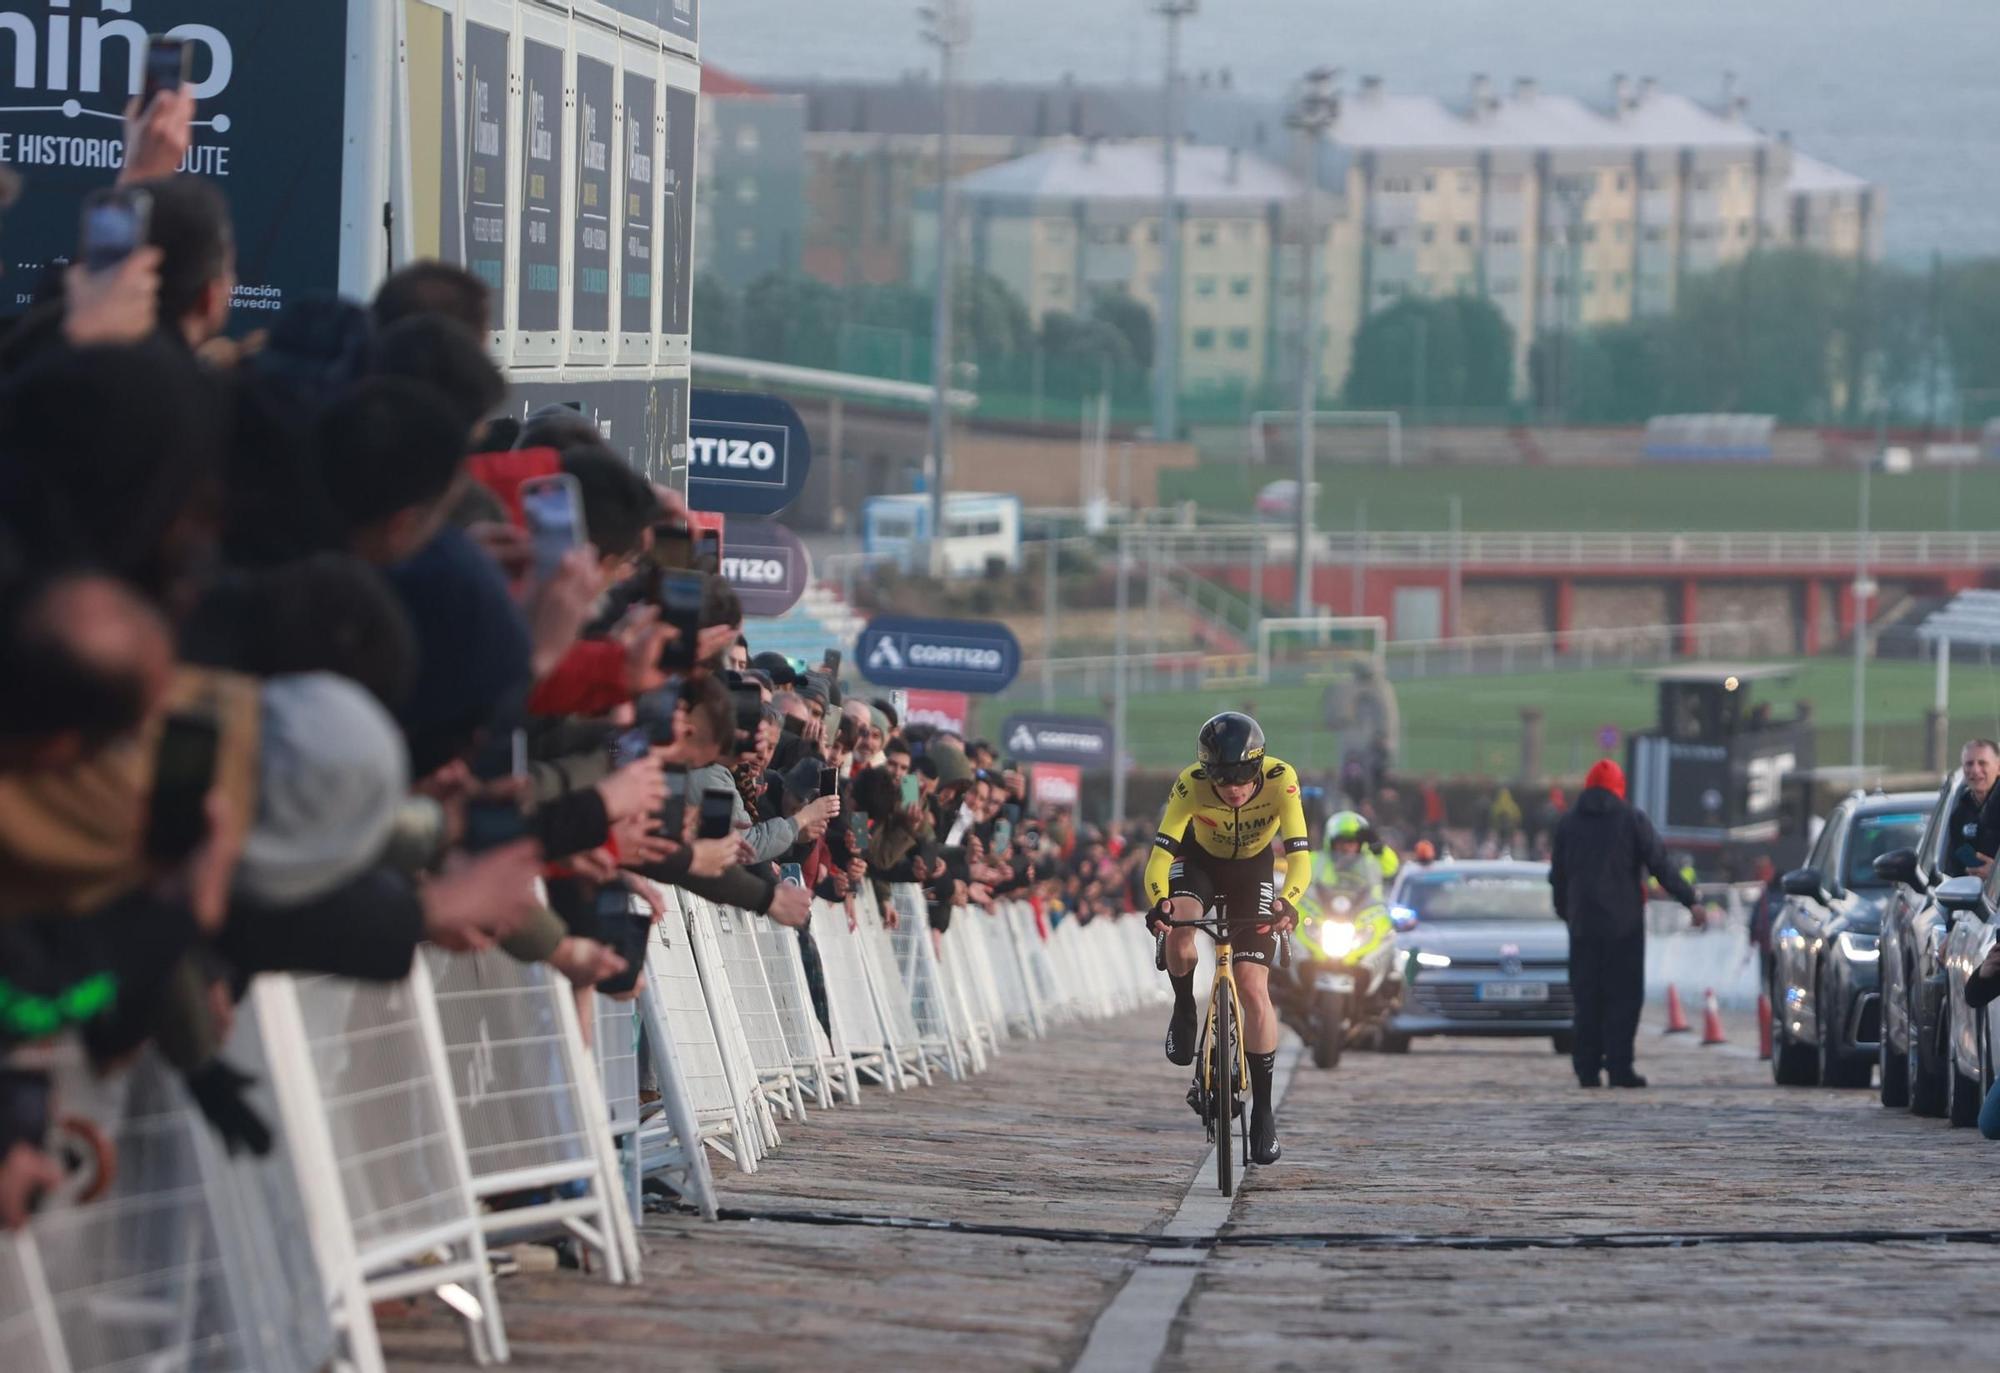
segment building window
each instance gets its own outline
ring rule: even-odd
[[[1051,245],[1066,245],[1070,242],[1071,226],[1067,221],[1051,220],[1044,222],[1044,236]]]
[[[757,151],[760,145],[760,130],[753,124],[746,124],[739,127],[736,133],[736,146],[739,151],[749,153]]]
[[[1247,328],[1232,328],[1228,333],[1228,345],[1231,350],[1240,352],[1249,350],[1251,343],[1251,331]]]
[[[1489,239],[1491,243],[1504,245],[1513,244],[1518,241],[1518,231],[1512,228],[1498,228],[1489,231]]]
[[[1621,221],[1613,225],[1614,241],[1622,244],[1628,240],[1629,232],[1629,227],[1625,222]]]
[[[1472,241],[1472,227],[1468,225],[1459,225],[1456,230],[1456,241],[1462,245],[1470,245]]]
[[[736,189],[736,197],[739,202],[746,205],[755,204],[759,198],[759,185],[753,178],[745,177],[737,182]]]
[[[1420,226],[1420,239],[1423,244],[1429,245],[1435,242],[1435,227],[1429,224]]]
[[[1424,192],[1429,193],[1434,192],[1435,188],[1435,179],[1433,175],[1428,173],[1423,176],[1422,183]]]
[[[1642,180],[1643,189],[1650,192],[1656,192],[1662,189],[1662,179],[1657,173],[1647,173]]]
[[[1194,278],[1194,293],[1200,297],[1211,297],[1216,294],[1217,286],[1217,278],[1211,275],[1203,275]]]
[[[754,228],[746,226],[738,228],[736,235],[736,246],[739,252],[749,253],[756,249],[756,234]]]
[[[1519,286],[1517,280],[1510,278],[1495,278],[1490,281],[1489,288],[1490,293],[1494,295],[1512,295],[1518,292]]]
[[[1252,241],[1254,225],[1247,221],[1237,221],[1231,227],[1233,240],[1239,244],[1248,244]]]
[[[1738,239],[1749,239],[1751,232],[1751,222],[1748,220],[1742,220],[1738,226]]]
[[[1613,277],[1613,290],[1621,292],[1626,291],[1628,284],[1628,279],[1625,273],[1615,273]]]
[[[1196,351],[1212,351],[1215,345],[1216,337],[1216,331],[1211,328],[1198,328],[1193,331],[1192,336],[1193,346]]]
[[[1648,226],[1645,230],[1645,238],[1647,242],[1656,243],[1665,241],[1666,231],[1664,226]]]
[[[1474,182],[1473,173],[1462,171],[1457,175],[1457,188],[1460,194],[1470,194],[1474,188]]]
[[[1381,246],[1387,248],[1392,248],[1396,245],[1397,235],[1394,230],[1382,230],[1378,235],[1378,241]]]
[[[1215,246],[1218,240],[1218,229],[1214,223],[1205,222],[1196,224],[1196,238],[1197,246],[1205,248],[1211,248]]]
[[[1627,191],[1629,187],[1629,179],[1627,174],[1623,173],[1619,173],[1616,177],[1615,181],[1616,189],[1621,192]]]
[[[1383,177],[1378,182],[1378,189],[1385,194],[1407,194],[1412,192],[1415,187],[1414,179],[1409,177]]]
[[[1251,293],[1253,285],[1253,279],[1248,276],[1239,276],[1231,278],[1230,285],[1231,295],[1239,298],[1248,297]]]
[[[1583,278],[1583,295],[1594,295],[1596,291],[1597,281],[1594,273],[1586,273]]]

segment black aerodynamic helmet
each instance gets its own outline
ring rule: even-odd
[[[1252,717],[1238,712],[1226,712],[1209,719],[1201,729],[1198,739],[1198,760],[1210,780],[1224,784],[1238,784],[1253,780],[1261,769],[1266,747],[1264,732]]]

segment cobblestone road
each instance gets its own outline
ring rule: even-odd
[[[1328,1248],[1278,1235],[1554,1237],[1638,1231],[1817,1232],[1978,1228],[1995,1154],[1972,1134],[1881,1110],[1870,1092],[1779,1091],[1743,1044],[1705,1050],[1642,1030],[1641,1066],[1659,1084],[1644,1093],[1578,1091],[1545,1042],[1420,1044],[1407,1058],[1351,1055],[1334,1074],[1299,1068],[1283,1112],[1286,1161],[1254,1173],[1174,1322],[1163,1369],[1618,1369],[1810,1366],[1813,1370],[1990,1367],[2000,1346],[2000,1312],[1983,1296],[1996,1250],[1972,1245],[1765,1242],[1644,1250]],[[1063,1369],[1077,1357],[1095,1321],[1145,1259],[1145,1246],[756,1220],[709,1224],[655,1216],[645,1225],[645,1283],[622,1291],[566,1274],[508,1279],[501,1290],[521,1369]],[[1156,1234],[1179,1205],[1204,1150],[1150,1013],[1008,1049],[986,1077],[810,1117],[752,1178],[723,1173],[724,1205],[755,1212],[814,1210],[1126,1235]],[[448,1324],[428,1317],[386,1331],[395,1367],[458,1365],[463,1352]]]

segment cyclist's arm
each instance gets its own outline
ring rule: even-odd
[[[1280,837],[1285,857],[1284,900],[1295,908],[1311,882],[1313,873],[1313,858],[1309,829],[1295,777],[1286,782],[1289,789],[1284,801],[1280,817]]]
[[[1145,869],[1144,879],[1148,898],[1155,903],[1165,900],[1169,894],[1171,867],[1180,850],[1181,841],[1191,821],[1194,809],[1192,787],[1183,776],[1174,785]]]

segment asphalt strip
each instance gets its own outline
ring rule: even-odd
[[[1100,1314],[1077,1361],[1072,1366],[1072,1373],[1133,1373],[1158,1367],[1174,1324],[1219,1233],[1232,1214],[1234,1200],[1216,1192],[1213,1173],[1214,1146],[1199,1161],[1177,1211],[1161,1232],[1160,1239],[1173,1242],[1151,1247],[1115,1297]],[[1288,1035],[1277,1066],[1274,1095],[1281,1105],[1287,1094],[1303,1050],[1300,1042]],[[1244,1169],[1243,1184],[1251,1181],[1259,1170]]]

